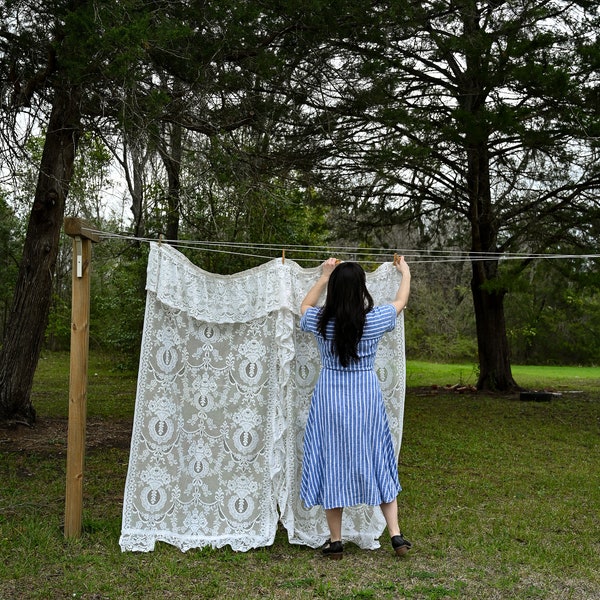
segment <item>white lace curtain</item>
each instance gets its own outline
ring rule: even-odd
[[[152,243],[147,271],[147,299],[129,464],[125,489],[120,547],[124,551],[153,551],[156,541],[168,542],[184,551],[195,547],[228,545],[241,552],[273,543],[278,521],[286,528],[290,542],[317,547],[329,536],[324,514],[319,508],[306,509],[299,498],[303,434],[312,390],[319,372],[319,357],[312,335],[299,331],[299,306],[305,294],[320,275],[320,269],[304,269],[292,261],[273,260],[261,266],[227,277],[202,271],[169,245]],[[402,314],[394,331],[384,336],[379,348],[376,365],[398,454],[402,435],[405,383],[404,331]],[[376,548],[385,524],[378,508],[361,506],[345,509],[343,538],[365,548]],[[367,284],[376,304],[392,301],[401,278],[390,262],[367,275]]]

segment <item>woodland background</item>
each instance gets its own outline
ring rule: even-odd
[[[479,389],[515,390],[510,363],[597,365],[600,358],[600,276],[598,272],[600,164],[600,10],[597,2],[548,0],[496,1],[454,0],[410,1],[308,0],[292,3],[274,0],[172,1],[6,0],[0,8],[0,218],[0,419],[35,420],[29,394],[41,349],[65,349],[69,340],[70,241],[60,234],[64,216],[80,216],[100,230],[145,238],[233,243],[372,248],[406,253],[414,275],[413,293],[407,315],[407,354],[414,358],[477,364]],[[143,314],[146,244],[135,240],[111,240],[94,246],[91,343],[130,365],[137,361]],[[206,270],[230,274],[257,263],[242,253],[189,251],[191,259]],[[317,264],[326,257],[298,251],[287,256]],[[462,260],[423,262],[455,251]],[[367,269],[377,262],[362,254]]]
[[[595,268],[587,268],[581,258],[539,260],[523,274],[511,280],[506,306],[511,355],[514,364],[565,365],[597,366],[600,362],[600,272]],[[440,362],[478,362],[474,315],[469,288],[470,269],[467,261],[444,262],[435,260],[416,240],[412,245],[414,257],[411,303],[405,315],[407,354],[410,358]],[[116,239],[93,245],[90,344],[92,348],[114,354],[125,369],[137,366],[144,312],[147,244]],[[303,266],[317,266],[319,258],[290,250],[292,244],[338,245],[334,242],[343,238],[336,221],[320,206],[305,208],[298,190],[296,198],[276,198],[269,194],[248,204],[231,199],[231,207],[221,206],[218,237],[192,227],[182,226],[182,239],[268,240],[288,243],[287,256],[293,260],[299,255]],[[89,139],[79,157],[66,211],[66,215],[80,215],[101,231],[127,233],[132,227],[126,200],[111,198],[115,174],[110,153],[102,143]],[[0,264],[0,328],[4,331],[18,271],[18,262],[26,227],[25,208],[34,188],[41,138],[36,138],[31,162],[23,163],[18,195],[5,194],[0,230],[2,257]],[[44,343],[47,350],[68,350],[70,342],[72,239],[62,235],[53,287],[52,302]],[[181,248],[193,261],[206,270],[226,274],[252,267],[265,261],[242,255],[249,250],[223,254]],[[163,232],[165,191],[158,185],[148,192],[147,236],[157,239]],[[409,226],[396,237],[400,248],[414,239]],[[192,185],[201,185],[192,171],[184,173]],[[365,234],[361,241],[367,247],[377,241]],[[377,262],[365,262],[365,268],[376,268]],[[271,253],[275,259],[282,254],[277,248]],[[253,210],[262,216],[253,218]],[[107,197],[112,207],[106,208]]]

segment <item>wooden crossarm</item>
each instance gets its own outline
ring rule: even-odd
[[[82,219],[75,217],[64,217],[64,230],[67,235],[71,237],[80,237],[83,239],[88,239],[94,242],[100,242],[99,234],[95,233],[96,230]]]

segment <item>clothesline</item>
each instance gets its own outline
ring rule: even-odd
[[[312,262],[320,260],[324,257],[338,254],[351,255],[356,259],[361,258],[370,262],[389,262],[394,253],[402,255],[412,264],[427,263],[476,262],[494,260],[573,259],[583,260],[600,258],[600,254],[575,254],[488,252],[475,252],[448,249],[440,250],[406,249],[370,248],[355,246],[309,245],[213,241],[203,240],[172,240],[160,238],[139,237],[128,234],[111,233],[89,228],[81,228],[105,240],[133,241],[145,243],[154,242],[164,243],[177,248],[193,249],[222,254],[228,254],[268,260],[284,256],[288,252],[316,255],[314,258],[294,257],[294,262]],[[271,252],[268,255],[262,252]]]

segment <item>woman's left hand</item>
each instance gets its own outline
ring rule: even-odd
[[[322,274],[327,277],[329,277],[339,262],[337,259],[332,257],[332,258],[327,259],[322,265]]]
[[[334,258],[328,258],[322,265],[322,270],[321,275],[308,292],[301,305],[301,314],[303,315],[307,309],[316,305],[322,293],[328,285],[328,281],[331,274],[339,262]]]

